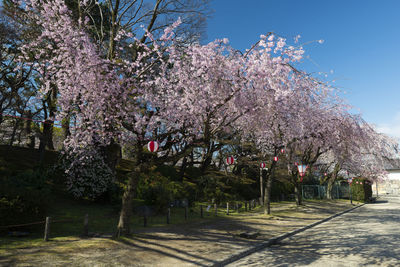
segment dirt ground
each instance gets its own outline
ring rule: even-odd
[[[157,228],[147,228],[136,231],[132,238],[122,238],[117,240],[110,238],[93,238],[83,239],[76,237],[68,237],[40,243],[32,247],[0,249],[0,266],[211,266],[229,257],[270,238],[296,229],[350,208],[350,203],[343,201],[309,201],[303,206],[297,207],[292,203],[286,203],[278,204],[272,207],[272,215],[264,215],[261,210],[237,214],[211,221],[196,222]]]

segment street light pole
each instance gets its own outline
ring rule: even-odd
[[[352,205],[352,189],[351,191],[352,178],[350,178],[349,172],[347,169],[347,174],[348,178],[346,179],[348,179],[349,189],[349,194],[350,202]]]
[[[264,185],[262,172],[263,170],[264,169],[260,168],[260,204],[263,205],[264,197],[264,188],[263,184]]]
[[[349,187],[350,197],[350,202],[352,205],[352,194],[351,187],[351,183],[349,183]]]

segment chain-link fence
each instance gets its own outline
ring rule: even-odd
[[[302,188],[302,195],[304,199],[325,199],[327,196],[327,186],[321,185],[303,185]],[[343,185],[334,185],[332,191],[332,198],[334,199],[338,199],[342,198],[344,199],[348,199],[350,195],[349,192],[349,186]]]

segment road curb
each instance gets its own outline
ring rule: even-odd
[[[349,212],[360,207],[365,206],[364,202],[363,204],[356,206],[344,211],[335,214],[331,216],[303,227],[272,238],[257,245],[249,249],[239,253],[231,256],[224,260],[214,264],[213,266],[217,267],[224,266],[256,252],[263,249],[275,244],[282,240],[297,234],[318,225]]]

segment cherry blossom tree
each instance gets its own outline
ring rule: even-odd
[[[70,166],[66,168],[70,189],[78,196],[88,189],[93,196],[103,192],[110,181],[110,174],[102,156],[111,144],[128,144],[133,147],[134,168],[128,179],[123,195],[117,235],[130,233],[130,221],[135,190],[140,174],[148,173],[153,165],[184,158],[196,147],[202,148],[204,155],[201,168],[203,172],[210,166],[214,153],[224,146],[224,140],[240,132],[247,137],[253,137],[263,157],[277,155],[281,147],[287,149],[286,160],[292,164],[299,155],[305,164],[313,164],[321,154],[330,149],[341,136],[332,132],[332,128],[341,127],[333,109],[337,103],[330,94],[328,88],[317,80],[295,69],[290,65],[302,59],[303,49],[287,45],[283,38],[276,38],[273,34],[262,35],[259,42],[244,53],[239,52],[229,46],[227,39],[217,40],[206,45],[194,44],[183,45],[174,41],[174,29],[180,25],[179,20],[164,30],[157,40],[148,30],[145,36],[152,42],[152,46],[148,46],[123,29],[116,32],[112,45],[115,49],[115,56],[105,58],[87,30],[87,21],[76,21],[71,18],[71,13],[62,0],[34,1],[25,3],[25,12],[42,30],[40,36],[34,41],[21,47],[24,59],[33,55],[39,60],[31,65],[40,73],[41,94],[46,94],[56,87],[58,91],[56,120],[70,119],[70,134],[64,143],[66,156]],[[137,54],[132,58],[124,56],[126,45],[119,40],[132,38]],[[160,147],[159,153],[150,154],[145,147],[149,140],[159,141]],[[289,167],[293,182],[299,195],[299,183],[296,169]],[[100,173],[89,167],[91,162],[107,171]],[[267,176],[272,176],[273,165]]]
[[[292,67],[289,62],[295,62],[300,59],[303,53],[302,49],[296,50],[290,47],[282,51],[287,55],[286,60],[278,62],[279,76],[275,70],[277,68],[272,68],[269,76],[264,74],[265,79],[258,83],[254,82],[255,86],[261,88],[258,100],[260,108],[255,114],[252,114],[243,120],[243,127],[245,135],[252,137],[264,158],[268,155],[269,168],[266,174],[266,188],[261,190],[261,192],[266,191],[264,196],[265,212],[270,214],[270,191],[273,172],[277,165],[273,158],[281,156],[292,164],[297,160],[292,156],[298,153],[299,145],[313,144],[318,132],[324,129],[329,129],[329,124],[324,128],[320,126],[326,118],[324,109],[328,106],[333,104],[333,98],[330,88],[316,79]],[[292,175],[291,183],[295,186],[296,192],[300,192],[298,188],[300,184],[297,177],[298,175],[296,166],[290,165],[289,171]],[[269,73],[267,67],[262,66],[251,80],[255,81],[259,81],[260,73]],[[261,59],[253,59],[254,62],[259,62]],[[280,153],[281,149],[284,149],[285,153]],[[318,151],[316,158],[321,154]],[[263,181],[259,182],[263,187]],[[267,47],[271,47],[268,42]]]

